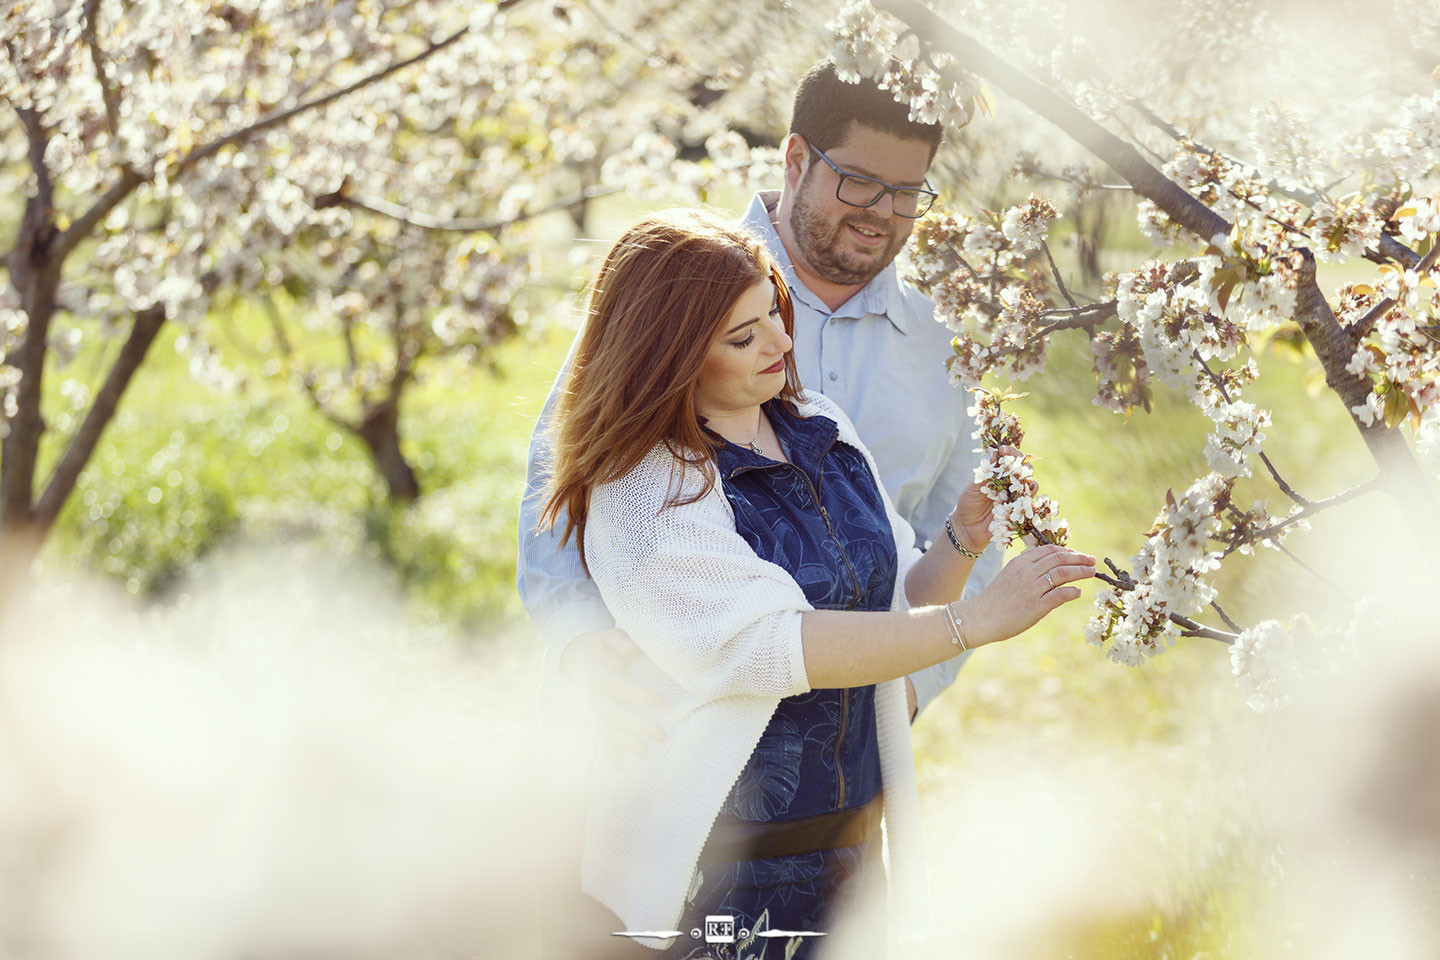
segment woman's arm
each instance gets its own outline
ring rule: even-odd
[[[861,686],[893,679],[960,653],[941,607],[883,612],[814,611],[793,577],[780,567],[758,557],[736,530],[724,493],[718,486],[697,502],[667,507],[672,494],[694,492],[695,470],[677,484],[674,459],[658,450],[630,474],[594,490],[585,538],[589,569],[618,624],[661,669],[687,691],[706,699],[745,695],[781,698],[819,687]],[[1055,607],[1080,595],[1078,588],[1064,585],[1092,574],[1094,559],[1064,548],[1047,546],[1029,550],[1012,560],[985,591],[951,606],[962,619],[966,647],[995,642],[1023,631]]]
[[[904,676],[961,653],[942,606],[926,606],[903,611],[875,612],[808,611],[802,616],[802,643],[806,673],[812,688],[834,688],[861,686]],[[1057,606],[1081,596],[1080,588],[1067,584],[1093,576],[1094,558],[1060,546],[1046,545],[1025,551],[1005,566],[993,582],[978,595],[949,604],[960,623],[963,641],[967,650],[1006,639],[1027,630]]]

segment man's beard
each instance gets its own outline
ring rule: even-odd
[[[894,260],[904,243],[904,238],[896,238],[893,225],[870,215],[864,208],[858,208],[832,225],[809,199],[802,183],[798,187],[791,212],[790,226],[805,266],[826,282],[849,286],[864,284],[877,275]],[[847,222],[888,236],[887,244],[871,253],[840,247]]]

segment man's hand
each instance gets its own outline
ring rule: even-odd
[[[668,701],[658,692],[635,679],[637,665],[646,661],[646,656],[622,629],[614,628],[580,635],[570,643],[561,658],[558,672],[584,692],[589,711],[601,734],[600,747],[612,760],[620,761],[628,752],[641,753],[664,740],[664,731],[654,720],[656,713],[668,705]]]

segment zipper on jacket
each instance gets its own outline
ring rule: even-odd
[[[812,492],[822,515],[831,531],[844,562],[851,575],[854,591],[854,598],[846,609],[851,609],[858,604],[860,589],[857,577],[840,540],[831,527],[827,511],[821,502],[819,490],[823,483],[823,461],[833,444],[833,440],[821,454],[817,461],[817,481]],[[837,791],[836,810],[843,810],[846,792],[843,765],[841,758],[841,752],[848,722],[848,688],[841,688],[842,700],[842,714],[838,730],[834,754],[834,760],[837,778]]]
[[[752,470],[787,466],[799,473],[809,489],[830,536],[837,546],[841,559],[850,575],[854,591],[850,600],[843,609],[852,610],[858,605],[861,590],[857,575],[841,540],[836,533],[827,511],[820,498],[819,488],[800,467],[792,463],[777,462],[773,465],[758,465],[737,468],[728,475],[729,480],[740,474]],[[834,754],[834,759],[837,777],[837,793],[836,810],[843,809],[845,794],[844,770],[840,755],[848,720],[848,688],[841,688],[842,700],[842,712]],[[833,439],[817,460],[817,473],[823,483],[823,461],[833,444]]]

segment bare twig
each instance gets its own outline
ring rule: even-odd
[[[1237,633],[1243,632],[1243,629],[1230,617],[1226,613],[1216,601],[1211,601],[1210,606],[1221,618],[1224,623],[1233,631]]]
[[[1274,547],[1288,557],[1348,602],[1354,604],[1354,598],[1342,587],[1324,575],[1281,543],[1275,542]]]
[[[1042,240],[1041,245],[1060,291],[1072,309],[1079,309],[1078,305],[1067,289],[1047,242]]]

